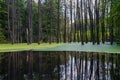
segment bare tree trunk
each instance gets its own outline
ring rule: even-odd
[[[80,40],[80,35],[82,34],[79,34],[80,32],[79,33],[80,29],[80,6],[79,8],[80,4],[79,6],[79,0],[77,0],[77,11],[76,15],[77,17],[77,21],[78,21],[76,25],[78,30],[77,31],[77,42],[81,41]]]
[[[78,3],[79,8],[78,6],[78,20],[79,32],[80,30],[79,35],[79,39],[80,37],[79,42],[80,42],[82,38],[82,32],[81,34],[82,31],[81,26],[82,28],[81,21],[81,9],[80,8],[81,4],[79,4]],[[80,1],[78,2],[80,3]]]
[[[99,7],[100,1],[96,0],[95,3],[95,7],[96,19],[96,26],[97,36],[96,34],[97,38],[97,44],[99,44]]]
[[[84,35],[83,23],[83,0],[81,0],[81,42],[83,46],[84,44],[84,38],[83,33]]]
[[[58,6],[57,19],[57,43],[59,43],[60,37],[60,0],[58,0]]]
[[[85,0],[84,5],[85,6],[84,9],[84,14],[85,24],[84,22],[85,26],[84,24],[85,30],[85,42],[87,43],[88,42],[87,31],[88,22],[87,19],[88,21],[87,16],[88,15],[87,12],[88,14],[87,9],[87,1]]]
[[[41,7],[41,0],[38,0],[38,12],[39,20],[38,18],[39,30],[39,37],[38,44],[40,44],[40,42],[42,39],[42,17],[41,10],[42,12]]]
[[[7,22],[9,34],[8,36],[10,37],[10,41],[12,41],[12,37],[10,24],[10,0],[8,0],[7,3],[7,14],[8,12],[7,16],[8,20]]]
[[[94,34],[93,29],[93,14],[91,8],[91,2],[90,1],[92,0],[88,0],[88,8],[89,12],[90,24],[90,31],[91,43],[92,41],[94,45],[94,35],[93,32]]]
[[[15,42],[15,2],[16,1],[12,0],[12,44],[16,43]]]
[[[16,27],[16,35],[17,33],[16,38],[16,42],[19,43],[20,43],[20,3],[19,5],[20,1],[19,3],[20,0],[16,0],[16,9],[17,13],[16,11],[17,14],[15,15],[19,17],[16,17],[16,24],[17,22]]]
[[[33,35],[32,22],[33,17],[32,12],[32,0],[27,0],[28,13],[28,19],[29,23],[28,21],[29,25],[28,32],[29,41],[28,39],[30,45],[33,41]]]
[[[52,21],[53,21],[52,19],[53,15],[52,17],[53,12],[52,14],[53,10],[53,5],[52,7],[53,3],[53,0],[50,0],[50,38],[49,42],[51,45],[52,39],[52,28],[53,24]]]
[[[72,22],[73,18],[72,20],[73,9],[72,11],[73,6],[72,2],[73,4],[72,0],[70,0],[70,13],[71,23],[70,36],[70,43],[72,40],[72,28],[73,30]]]
[[[113,37],[114,39],[113,35],[114,37],[113,32],[113,17],[112,20],[111,20],[109,29],[110,31],[109,30],[110,34],[110,42],[112,46],[113,43]],[[111,0],[111,7],[110,5],[111,9],[113,8],[112,4],[113,6],[113,0]]]
[[[66,43],[66,15],[67,17],[66,12],[67,12],[66,8],[67,10],[66,5],[66,0],[64,0],[64,9],[65,7],[64,13],[64,17],[65,15],[64,20],[64,43]]]
[[[30,43],[34,42],[33,41],[33,30],[32,25],[33,16],[32,12],[33,14],[32,4],[32,0],[31,0],[30,7]]]
[[[102,20],[101,24],[102,32],[102,43],[104,43],[105,39],[105,24],[104,20],[105,16],[105,5],[104,7],[105,3],[104,0],[102,0],[101,4],[102,2]]]
[[[106,2],[107,6],[106,4],[107,10],[106,14],[107,14],[106,27],[107,28],[106,31],[107,32],[106,35],[106,41],[110,41],[107,39],[109,39],[108,32],[110,32],[109,29],[109,20],[108,22],[109,14],[109,6]],[[108,3],[108,0],[107,1]]]
[[[74,37],[73,42],[77,41],[76,40],[76,22],[77,24],[76,17],[76,5],[74,1],[74,26],[73,37]]]

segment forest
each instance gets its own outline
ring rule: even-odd
[[[0,0],[0,80],[120,80],[120,0]]]
[[[30,44],[33,43],[37,43],[39,44],[43,42],[53,43],[57,42],[58,43],[62,42],[66,43],[73,42],[80,42],[83,44],[89,42],[100,44],[100,42],[104,43],[106,42],[110,42],[110,44],[116,43],[119,44],[120,42],[120,13],[120,1],[118,0],[0,0],[0,43],[12,43],[10,44],[19,43],[26,43]]]

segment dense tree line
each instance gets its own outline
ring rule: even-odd
[[[55,42],[59,43],[60,42],[80,42],[83,44],[89,42],[100,44],[100,42],[105,43],[106,41],[111,43],[115,42],[119,43],[120,39],[119,34],[119,15],[120,1],[118,0],[38,0],[38,2],[37,2],[33,0],[0,0],[0,43],[6,42],[7,41],[13,43],[11,44],[17,43],[21,43],[26,42],[30,44],[37,41],[39,45],[42,42],[48,42],[50,43]]]
[[[56,32],[57,26],[57,17],[61,18],[60,17],[60,15],[56,14],[61,12],[60,11],[60,5],[58,6],[58,2],[57,0],[45,0],[47,1],[42,0],[38,0],[38,3],[33,0],[2,0],[0,1],[1,7],[0,5],[1,10],[0,15],[0,21],[1,19],[0,26],[1,24],[0,29],[1,30],[0,33],[1,37],[0,39],[4,39],[5,40],[7,39],[7,41],[13,43],[11,44],[18,43],[28,42],[28,44],[31,44],[32,42],[36,42],[40,43],[42,41],[47,42],[50,40],[52,40],[56,38],[56,36],[57,30]],[[59,12],[57,10],[59,7]],[[49,38],[52,37],[52,39]],[[52,3],[50,2],[52,1]],[[4,31],[5,29],[5,33]],[[59,3],[60,4],[60,1]],[[52,5],[52,8],[51,6]],[[50,34],[52,35],[49,35]],[[6,36],[6,39],[5,38]],[[50,41],[51,42],[53,41]]]
[[[111,27],[110,25],[111,30],[110,28],[110,33],[114,33],[113,34],[117,35],[115,36],[116,40],[116,41],[119,45],[120,43],[120,13],[119,15],[120,11],[120,1],[118,0],[109,0],[109,4],[111,2],[110,6],[111,6],[110,16],[108,20],[109,20]],[[111,34],[111,38],[112,37],[114,36]],[[112,38],[111,39],[112,41]]]
[[[6,23],[7,15],[6,17],[7,11],[5,10],[8,10],[4,7],[6,6],[5,1],[6,0],[0,0],[0,43],[2,43],[6,42],[6,36],[4,36],[8,33],[6,31],[6,34],[4,33],[6,28],[5,23]],[[3,26],[4,26],[4,27],[3,28]]]

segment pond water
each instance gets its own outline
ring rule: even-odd
[[[0,53],[0,80],[120,80],[120,55],[118,54],[94,53],[76,52],[35,52],[29,51],[27,52],[18,52],[4,53]]]

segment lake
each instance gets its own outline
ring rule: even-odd
[[[48,51],[40,52],[34,51],[36,52],[30,51],[26,51],[24,52],[16,52],[0,53],[0,80],[120,80],[120,54],[99,53],[87,52],[78,52],[80,51],[74,52],[76,51],[71,52],[67,51],[68,52],[60,51]]]

